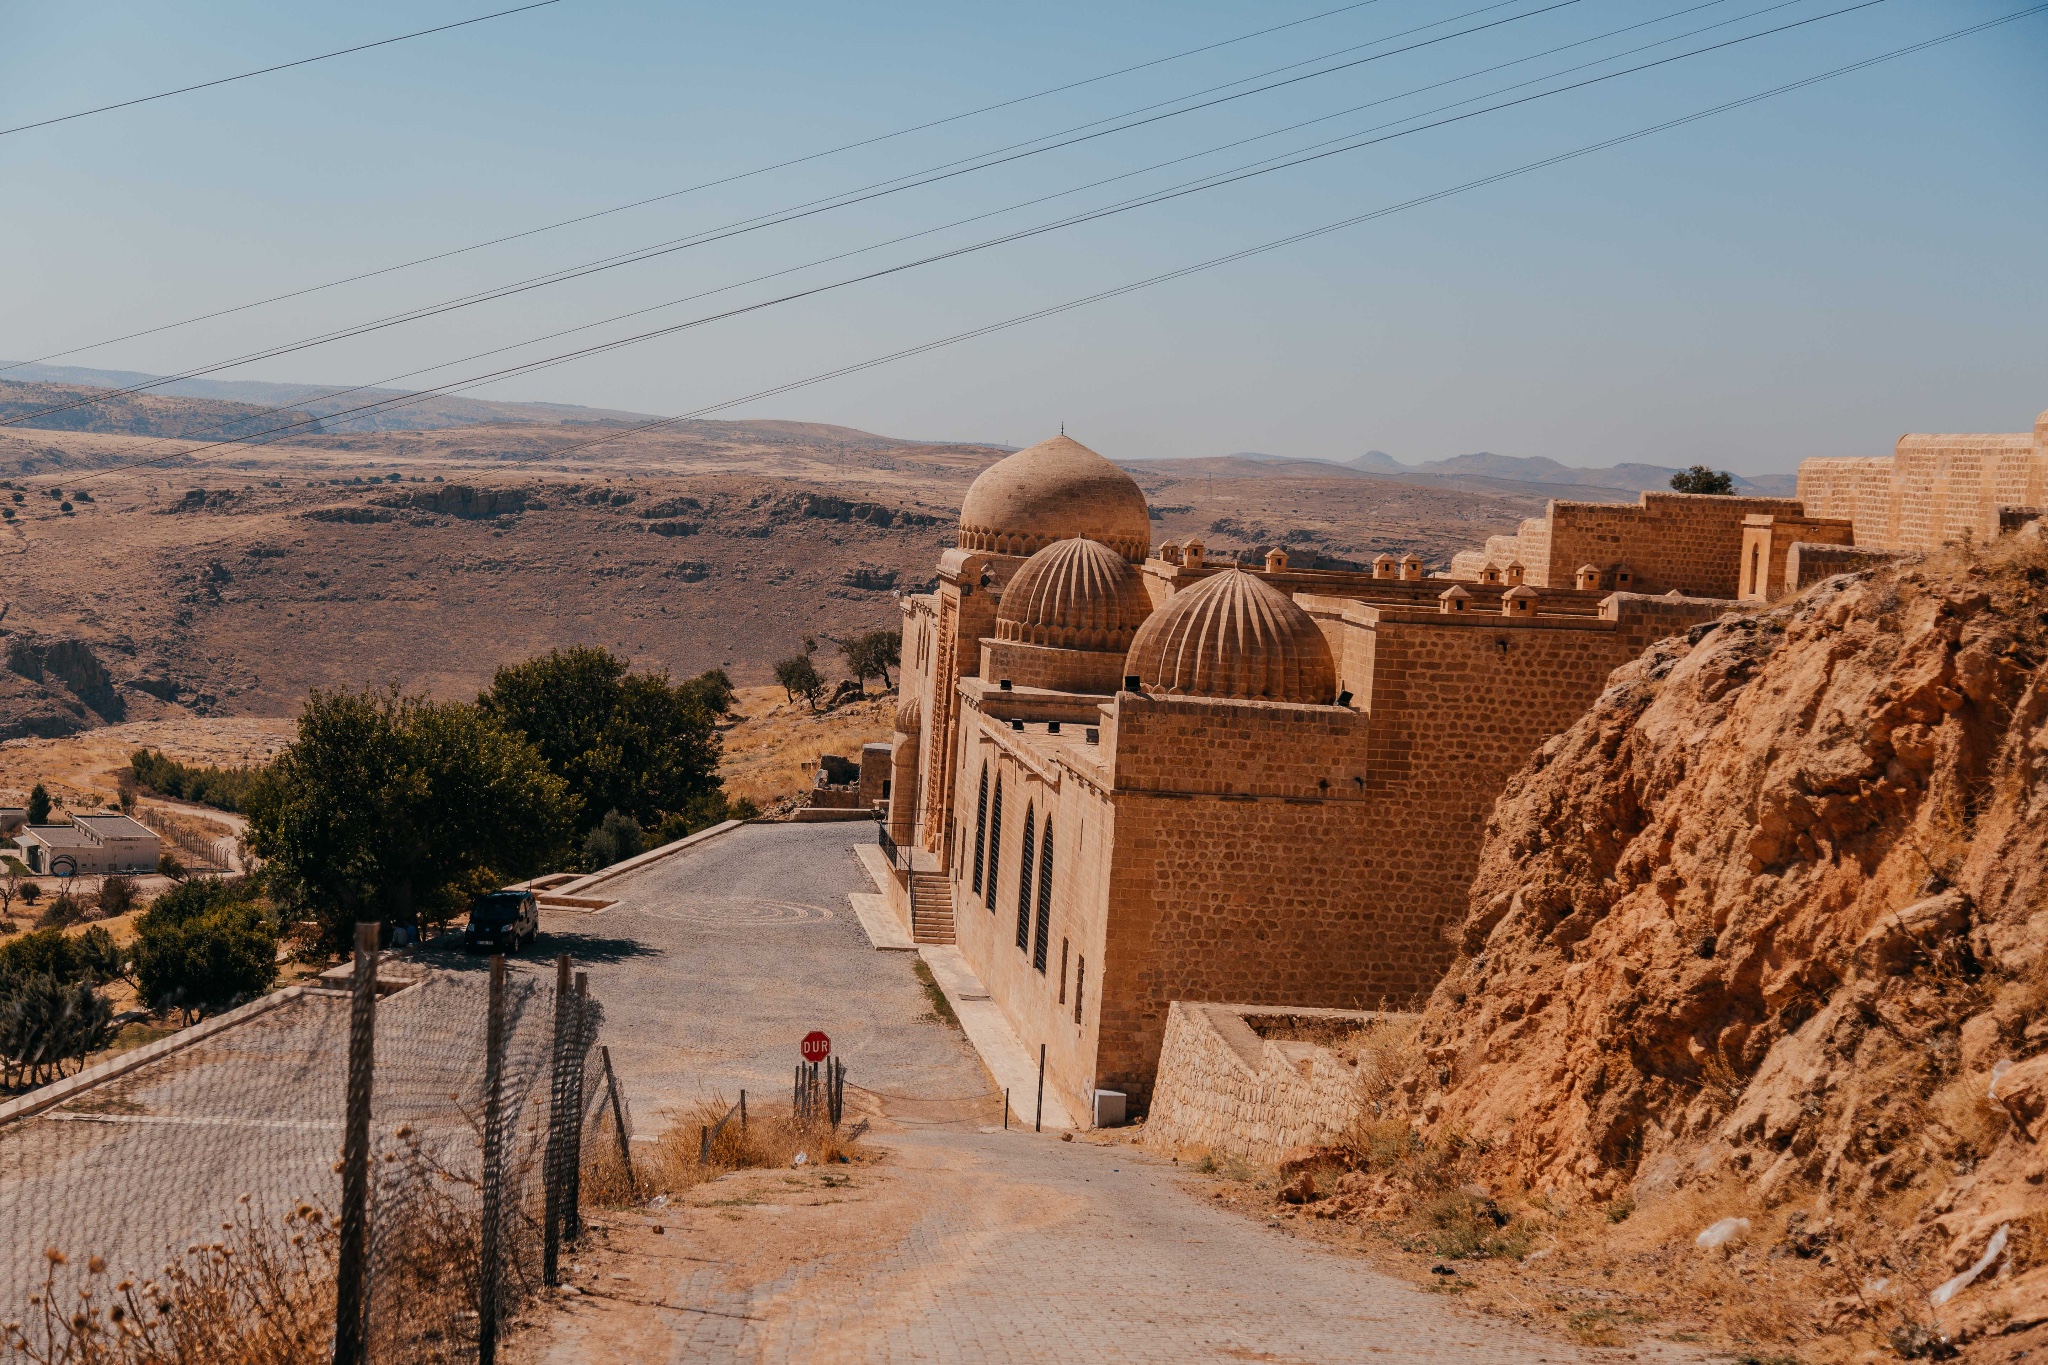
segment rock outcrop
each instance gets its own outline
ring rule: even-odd
[[[2048,555],[2036,540],[1830,579],[1781,609],[1698,628],[1617,671],[1598,703],[1507,786],[1488,829],[1457,965],[1434,993],[1421,1029],[1426,1062],[1411,1082],[1414,1116],[1427,1133],[1478,1138],[1481,1166],[1500,1185],[1546,1191],[1553,1199],[1643,1204],[1682,1190],[1724,1189],[1759,1210],[1796,1206],[1811,1237],[1837,1242],[1927,1288],[1978,1261],[2001,1226],[2010,1234],[1979,1286],[1943,1310],[1982,1322],[2048,1319]]]

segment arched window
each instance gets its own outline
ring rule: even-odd
[[[1016,943],[1020,951],[1028,950],[1030,938],[1035,833],[1034,808],[1028,805],[1023,833],[1018,890]]]
[[[975,843],[972,862],[972,890],[978,895],[982,889],[984,866],[984,848],[989,800],[989,778],[987,762],[983,763],[981,770],[975,830]]]
[[[1053,835],[1051,818],[1049,813],[1045,821],[1039,861],[1036,929],[1032,952],[1034,969],[1042,974],[1047,970],[1053,870]]]
[[[984,901],[986,909],[993,913],[996,905],[1000,865],[1003,792],[1001,777],[998,773],[995,783],[990,813],[986,876],[984,888]]]

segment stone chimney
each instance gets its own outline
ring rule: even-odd
[[[1575,587],[1579,590],[1598,590],[1600,586],[1601,571],[1596,565],[1584,564],[1578,569],[1575,576]]]
[[[1519,586],[1524,584],[1526,569],[1518,560],[1510,562],[1505,571],[1505,581],[1510,586]]]
[[[1535,616],[1540,594],[1534,589],[1524,584],[1507,590],[1502,597],[1502,614],[1511,618],[1530,618]]]
[[[1454,585],[1438,595],[1440,611],[1445,614],[1463,613],[1469,610],[1471,594],[1461,587]]]
[[[1181,562],[1185,567],[1200,568],[1204,563],[1204,547],[1198,539],[1189,538],[1181,548],[1182,558]]]
[[[1481,571],[1479,581],[1488,585],[1500,585],[1504,579],[1501,569],[1496,565],[1489,561]]]
[[[1420,581],[1424,576],[1424,565],[1419,556],[1411,552],[1400,560],[1400,578],[1405,581]]]
[[[1394,556],[1383,552],[1373,559],[1373,578],[1378,579],[1395,579],[1398,573],[1398,565]]]
[[[1264,557],[1266,572],[1275,573],[1284,571],[1288,568],[1289,560],[1285,550],[1276,546],[1268,551]]]

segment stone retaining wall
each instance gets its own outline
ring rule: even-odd
[[[1169,1156],[1200,1152],[1236,1156],[1261,1165],[1276,1165],[1298,1149],[1330,1144],[1340,1139],[1357,1121],[1371,1080],[1370,1063],[1352,1064],[1324,1045],[1262,1038],[1253,1025],[1321,1021],[1362,1024],[1410,1017],[1368,1011],[1174,1002],[1170,1007],[1163,1048],[1144,1135],[1144,1146]]]

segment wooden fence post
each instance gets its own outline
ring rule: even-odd
[[[495,1365],[500,1305],[501,1268],[499,1242],[503,1179],[502,1080],[505,1039],[505,961],[502,953],[491,958],[487,1027],[482,1182],[482,1223],[480,1239],[478,1365]]]
[[[624,1122],[622,1104],[615,1072],[610,1061],[608,1046],[601,1045],[599,1049],[608,1087],[617,1136],[617,1142],[629,1189],[629,1195],[637,1198],[637,1181],[634,1173],[629,1138]]]
[[[369,1129],[373,1080],[376,961],[380,925],[360,922],[356,926],[350,1008],[346,1108],[342,1158],[335,1332],[332,1358],[335,1365],[362,1365],[366,1358],[369,1155]]]

